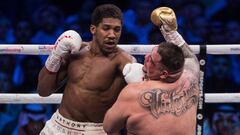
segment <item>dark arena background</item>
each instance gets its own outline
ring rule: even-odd
[[[240,135],[240,109],[238,92],[240,92],[240,16],[239,12],[240,6],[240,0],[203,0],[199,1],[195,0],[111,0],[68,0],[64,1],[52,0],[7,0],[0,2],[0,45],[17,44],[40,44],[49,45],[54,44],[56,39],[63,31],[72,29],[78,32],[82,37],[85,42],[91,40],[91,34],[89,30],[91,13],[97,5],[105,3],[112,3],[120,7],[124,14],[124,22],[122,35],[119,44],[127,44],[148,45],[157,44],[164,40],[159,30],[151,23],[150,18],[151,11],[160,6],[166,6],[170,7],[175,11],[178,22],[178,31],[184,38],[189,45],[200,45],[200,51],[198,55],[201,65],[201,90],[198,108],[197,123],[197,135]],[[3,103],[4,94],[37,94],[36,89],[38,81],[38,73],[43,66],[47,57],[46,55],[28,55],[12,54],[10,55],[1,53],[5,49],[0,49],[0,129],[0,135],[38,135],[46,122],[57,108],[59,104],[51,103],[32,104],[18,103]],[[222,103],[211,102],[207,102],[209,97],[204,97],[204,94],[232,94],[232,98],[237,94],[238,101],[234,99],[226,101],[219,101]],[[220,53],[226,51],[224,47],[216,54],[208,54],[208,48],[212,46],[225,46],[233,52],[228,54]],[[144,63],[144,55],[134,55],[139,63]],[[61,94],[63,90],[61,89],[55,93]],[[227,46],[234,46],[229,48]]]

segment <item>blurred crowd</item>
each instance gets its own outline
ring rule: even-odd
[[[103,3],[111,3],[115,4],[121,8],[124,14],[124,25],[120,44],[157,44],[164,40],[158,28],[153,25],[150,20],[151,11],[157,7],[162,6],[168,6],[174,9],[178,20],[178,31],[190,45],[208,45],[217,44],[220,46],[224,44],[240,44],[240,14],[237,12],[240,7],[240,0],[204,0],[200,1],[194,0],[123,0],[119,1],[115,0],[104,0],[100,1],[90,0],[69,0],[64,2],[55,0],[9,0],[0,2],[0,44],[54,44],[56,39],[63,31],[71,29],[79,32],[85,42],[91,40],[91,34],[89,30],[91,13],[96,6]],[[0,55],[0,93],[36,93],[37,80],[39,71],[43,66],[47,56],[21,55]],[[0,104],[0,135],[33,135],[38,134],[45,122],[55,110],[58,105],[18,104]],[[207,55],[207,62],[204,90],[207,93],[235,93],[240,92],[240,55]],[[240,104],[206,104],[205,112],[206,116],[204,127],[204,135],[240,135],[239,112],[240,108]],[[140,55],[136,55],[138,62],[143,63],[144,57]]]

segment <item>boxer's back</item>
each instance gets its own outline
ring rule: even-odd
[[[183,76],[178,82],[170,84],[164,83],[157,81],[149,81],[138,84],[135,84],[128,87],[125,92],[130,96],[135,98],[129,98],[131,101],[128,102],[128,110],[129,116],[127,122],[127,126],[128,134],[135,133],[133,134],[144,135],[192,135],[195,133],[196,117],[196,111],[198,95],[198,88],[197,83],[188,78]]]
[[[119,64],[122,61],[118,58],[123,54],[120,52],[115,54],[115,56],[110,57],[95,55],[91,54],[88,50],[80,55],[77,55],[71,58],[70,64],[68,66],[68,82],[64,91],[63,99],[59,109],[61,114],[67,118],[77,121],[86,122],[84,121],[93,122],[102,122],[107,109],[109,109],[116,99],[118,94],[119,94],[121,89],[124,87],[125,83],[121,72],[118,68]]]

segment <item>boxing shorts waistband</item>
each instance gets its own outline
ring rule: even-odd
[[[58,109],[53,115],[53,119],[55,123],[63,127],[71,130],[84,131],[102,131],[103,129],[103,123],[99,123],[85,122],[78,122],[71,120],[68,119],[63,117],[59,112]]]

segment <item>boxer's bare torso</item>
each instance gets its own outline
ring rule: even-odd
[[[45,81],[39,81],[41,88],[43,95],[47,96],[51,94],[47,89],[52,86],[52,89],[56,89],[58,82],[53,85],[55,81],[60,82],[67,77],[68,79],[66,86],[64,90],[62,101],[60,105],[59,110],[60,114],[67,118],[75,121],[84,122],[97,122],[95,123],[103,122],[104,116],[107,110],[112,106],[121,90],[126,84],[123,76],[122,71],[126,63],[132,63],[133,57],[128,54],[119,48],[107,55],[97,52],[91,50],[89,43],[83,43],[80,53],[67,56],[67,62],[61,68],[57,74],[49,74],[46,68],[41,69],[40,79]]]
[[[198,82],[198,78],[194,77],[194,78],[189,77],[185,72],[182,76],[177,82],[169,84],[167,83],[162,83],[158,81],[148,81],[137,84],[131,84],[126,87],[122,92],[125,96],[123,102],[121,102],[125,108],[127,117],[126,125],[127,131],[129,135],[178,135],[192,135],[195,133],[196,117],[196,110],[198,99],[198,93],[199,89]]]
[[[79,54],[70,57],[70,63],[67,70],[68,78],[68,82],[64,91],[62,102],[59,109],[60,113],[65,117],[72,120],[84,122],[86,121],[95,122],[102,122],[107,109],[109,109],[116,99],[120,91],[125,85],[124,79],[121,70],[125,64],[125,63],[130,62],[130,58],[126,53],[119,49],[116,53],[109,55],[110,56],[97,55],[90,51],[83,51]]]

